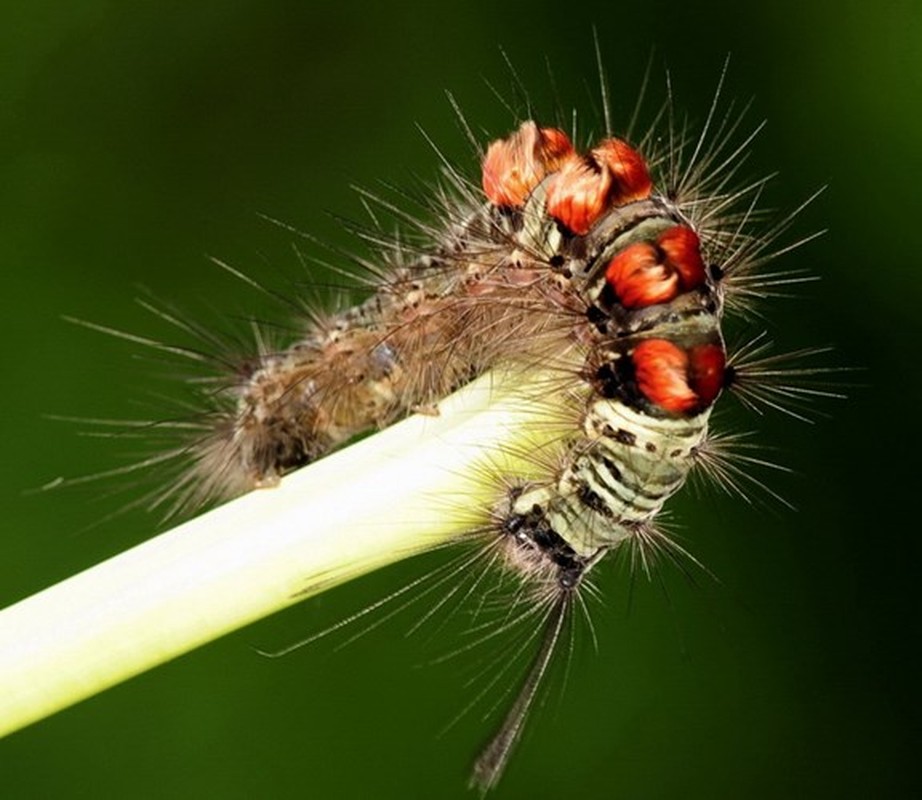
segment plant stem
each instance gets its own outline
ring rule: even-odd
[[[487,474],[526,474],[536,447],[553,446],[554,426],[546,423],[554,412],[547,393],[523,395],[512,378],[488,374],[440,403],[438,416],[417,415],[284,478],[276,488],[254,491],[45,590],[0,612],[0,736],[5,735],[302,599],[409,556],[442,545],[487,522],[490,505],[499,497]]]

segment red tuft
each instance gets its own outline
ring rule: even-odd
[[[683,288],[687,291],[697,287],[705,281],[705,271],[700,249],[700,241],[698,236],[690,227],[679,225],[664,231],[657,239],[657,243],[671,266],[681,275]]]
[[[693,387],[699,398],[702,405],[709,405],[715,400],[724,386],[726,357],[723,347],[718,344],[706,344],[693,347],[688,350],[690,366],[689,370]]]
[[[609,139],[604,141],[588,155],[580,156],[573,153],[561,161],[560,170],[549,183],[547,193],[547,212],[576,235],[586,235],[593,225],[609,208],[649,197],[652,190],[652,182],[645,162],[638,152],[619,139]]]
[[[670,301],[682,292],[696,288],[704,282],[705,275],[698,237],[688,226],[675,226],[666,230],[657,238],[655,246],[649,243],[637,243],[627,247],[615,255],[609,263],[605,275],[606,281],[615,293],[620,303],[626,308],[638,308]]]
[[[629,246],[618,253],[610,262],[606,270],[605,279],[612,288],[622,305],[627,308],[635,308],[668,302],[678,295],[680,289],[678,273],[660,262],[660,254],[653,245],[646,243],[638,243]]]
[[[689,357],[681,348],[664,339],[649,339],[640,343],[632,352],[636,381],[640,392],[652,403],[671,413],[684,413],[692,410],[699,404],[699,398],[689,385],[688,378]]]
[[[548,174],[557,170],[563,161],[574,153],[573,147],[565,132],[551,128],[539,128],[534,121],[525,121],[518,130],[505,139],[497,140],[490,144],[482,165],[482,185],[487,198],[495,205],[517,207],[523,205],[534,187]]]
[[[613,138],[602,141],[592,152],[592,156],[597,163],[610,171],[614,179],[614,185],[610,201],[612,205],[621,205],[648,198],[652,191],[653,185],[646,162],[640,153],[621,139]]]
[[[573,156],[565,161],[561,169],[550,180],[547,190],[547,212],[561,223],[569,230],[578,235],[585,235],[595,222],[608,209],[612,178],[611,173],[605,169],[601,169],[589,158],[582,156]]]

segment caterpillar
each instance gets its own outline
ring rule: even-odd
[[[260,332],[254,353],[194,385],[198,406],[191,417],[162,426],[180,433],[180,441],[156,460],[181,463],[181,473],[156,499],[182,514],[274,483],[367,431],[382,428],[412,413],[436,413],[443,397],[491,370],[510,370],[526,384],[540,373],[534,388],[560,397],[560,433],[554,458],[535,464],[534,475],[494,475],[494,499],[469,537],[479,554],[519,586],[511,605],[524,598],[543,631],[528,673],[506,717],[475,763],[472,784],[485,791],[494,787],[503,773],[564,630],[592,586],[592,572],[601,560],[628,547],[645,567],[659,550],[683,552],[656,524],[665,503],[697,468],[732,488],[747,478],[734,457],[734,439],[710,431],[711,412],[725,390],[738,392],[745,405],[786,407],[818,393],[803,382],[815,371],[784,367],[781,357],[766,355],[760,336],[729,350],[723,328],[727,313],[742,312],[797,275],[763,269],[796,212],[763,230],[758,204],[763,181],[737,187],[738,168],[755,132],[740,135],[740,117],[718,113],[724,77],[697,137],[675,123],[669,104],[664,137],[655,126],[639,139],[615,135],[606,98],[602,133],[590,136],[530,117],[484,147],[463,116],[458,116],[479,154],[480,174],[474,179],[443,158],[443,183],[430,191],[430,217],[418,220],[384,198],[365,196],[410,225],[417,239],[412,245],[375,227],[358,233],[378,248],[376,260],[363,259],[370,296],[353,308],[304,314],[291,341],[278,344]],[[159,315],[213,346],[211,333],[161,309]],[[199,360],[202,353],[144,341]]]

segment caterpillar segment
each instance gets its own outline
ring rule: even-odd
[[[655,191],[643,157],[622,140],[608,139],[583,156],[573,151],[561,156],[563,133],[526,122],[512,137],[492,143],[485,159],[483,185],[490,201],[522,214],[519,237],[524,250],[554,249],[551,257],[585,307],[582,321],[572,333],[582,344],[583,361],[577,374],[585,406],[578,429],[573,431],[559,469],[545,480],[509,489],[497,529],[508,552],[504,562],[530,575],[543,599],[551,604],[544,641],[516,702],[475,765],[472,784],[486,791],[499,779],[560,632],[564,615],[589,570],[614,547],[646,535],[667,499],[681,488],[707,435],[710,412],[729,375],[720,325],[723,304],[715,270],[706,267],[698,234],[677,205]]]
[[[572,345],[572,319],[580,317],[583,309],[564,278],[535,260],[535,254],[508,249],[508,220],[497,214],[497,220],[476,218],[452,248],[399,270],[365,304],[333,317],[285,350],[271,353],[255,361],[252,369],[211,399],[220,422],[190,446],[193,478],[204,480],[222,470],[233,472],[238,478],[214,486],[216,500],[275,482],[285,473],[312,461],[361,432],[386,426],[410,412],[435,410],[440,399],[502,361],[507,362],[511,342],[516,342],[517,360],[523,364],[567,363]]]
[[[551,560],[560,554],[559,539],[580,559],[591,561],[600,551],[616,545],[653,520],[667,498],[681,487],[707,434],[708,416],[725,380],[725,353],[720,328],[722,302],[717,284],[706,268],[698,235],[676,205],[656,193],[642,156],[621,140],[608,139],[583,156],[572,149],[562,156],[564,133],[526,122],[510,138],[492,143],[484,161],[483,187],[492,203],[524,218],[517,235],[523,250],[547,252],[584,306],[583,321],[573,326],[572,336],[582,344],[584,356],[578,375],[585,398],[585,411],[557,476],[543,484],[515,489],[505,530],[513,533],[512,542],[547,540]],[[574,566],[564,558],[561,583],[573,588]]]

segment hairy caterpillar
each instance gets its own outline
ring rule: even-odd
[[[737,191],[729,187],[743,144],[731,144],[736,121],[715,118],[713,109],[698,140],[678,134],[658,156],[652,133],[632,145],[606,131],[578,146],[579,136],[530,120],[486,150],[479,187],[451,169],[425,255],[395,247],[370,299],[354,309],[305,322],[303,336],[281,348],[266,344],[234,373],[206,386],[199,396],[205,411],[182,428],[197,427],[172,453],[189,465],[165,496],[184,509],[266,485],[369,428],[385,425],[414,410],[437,410],[440,397],[489,368],[517,369],[524,379],[540,368],[554,373],[553,390],[568,400],[560,459],[526,482],[498,475],[496,502],[477,536],[527,588],[548,631],[532,672],[500,733],[477,764],[476,783],[488,788],[498,779],[569,613],[597,560],[623,545],[636,545],[641,556],[668,541],[652,524],[666,498],[679,488],[695,462],[732,470],[708,426],[711,407],[726,385],[771,398],[772,385],[757,382],[773,365],[757,358],[726,356],[720,324],[725,305],[757,297],[774,279],[751,272],[765,259],[774,234],[752,234],[754,187]]]

